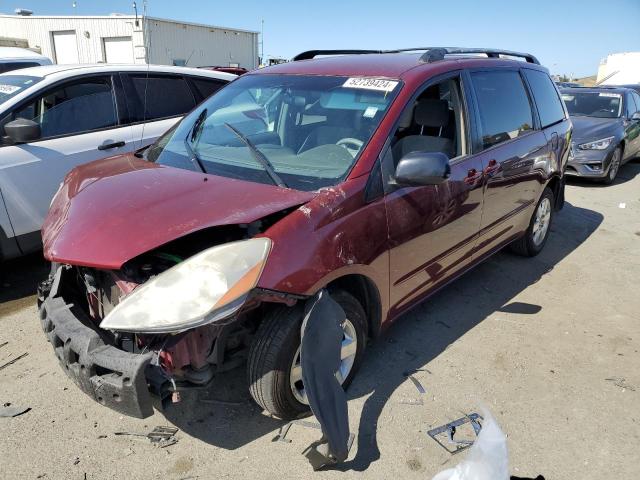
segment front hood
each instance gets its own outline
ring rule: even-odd
[[[305,203],[315,196],[315,192],[305,192],[199,173],[150,163],[130,154],[97,161],[74,169],[68,176],[54,200],[42,230],[45,257],[51,261],[108,269],[118,269],[127,261],[143,253],[190,233],[213,226],[250,223],[273,213]]]
[[[608,137],[617,135],[622,126],[621,119],[617,118],[599,118],[583,116],[571,116],[570,118],[573,125],[573,143],[578,144],[593,141]]]

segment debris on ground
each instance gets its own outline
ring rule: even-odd
[[[152,431],[148,433],[128,432],[124,431],[118,432],[114,432],[115,435],[120,436],[124,436],[128,435],[130,436],[145,437],[149,439],[153,445],[162,448],[175,444],[179,440],[174,436],[178,432],[178,428],[174,427],[160,426],[156,426]]]
[[[301,426],[306,428],[310,428],[323,431],[319,423],[303,420],[293,420],[281,427],[277,435],[271,440],[274,442],[292,443],[291,439],[287,438],[287,435],[293,425]],[[312,465],[317,465],[318,469],[327,465],[326,456],[329,452],[324,452],[324,454],[318,451],[324,443],[319,442],[315,442],[302,452],[308,459]],[[347,453],[351,450],[355,437],[354,433],[350,433],[347,442]]]
[[[461,427],[468,424],[472,427],[476,438],[478,437],[482,429],[482,424],[479,422],[484,418],[475,412],[441,426],[429,430],[427,434],[448,452],[454,454],[470,447],[474,444],[474,439],[470,438],[459,439],[455,437]],[[453,449],[450,448],[446,445],[452,445]],[[443,441],[446,436],[446,443]]]
[[[484,412],[484,422],[475,442],[468,452],[466,458],[455,467],[441,472],[434,476],[432,480],[509,480],[508,465],[508,456],[506,438],[497,423],[488,412]],[[470,415],[464,418],[473,423]],[[479,415],[475,414],[476,423]]]
[[[26,352],[0,366],[0,370],[1,370],[13,364],[22,358],[26,357],[28,354],[28,352]]]
[[[10,402],[4,403],[2,407],[0,407],[0,417],[10,418],[12,417],[16,417],[25,413],[32,409],[29,407],[19,407],[13,406]]]
[[[413,383],[420,394],[426,394],[426,391],[422,385],[413,375],[409,374],[407,376]]]
[[[606,378],[605,381],[609,381],[613,383],[614,385],[619,387],[625,390],[635,391],[636,390],[635,386],[632,385],[627,383],[625,378],[623,377],[613,377],[611,378]]]

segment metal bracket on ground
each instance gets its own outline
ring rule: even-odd
[[[458,440],[454,439],[457,429],[464,424],[470,423],[477,438],[482,428],[480,420],[484,420],[483,417],[476,413],[471,413],[471,414],[436,428],[430,430],[426,433],[450,454],[455,454],[468,448],[474,443],[474,440]],[[447,444],[443,443],[438,437],[445,433],[447,437]],[[453,445],[454,449],[451,449],[446,445]]]

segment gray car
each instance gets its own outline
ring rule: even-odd
[[[562,97],[567,107],[574,128],[569,160],[566,170],[567,175],[592,178],[608,184],[612,183],[615,179],[620,167],[629,160],[640,155],[640,94],[628,88],[596,87],[591,88],[577,87],[561,89]]]

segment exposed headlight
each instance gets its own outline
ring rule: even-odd
[[[609,147],[609,146],[615,137],[611,136],[603,139],[578,145],[578,148],[582,150],[603,150]]]
[[[248,293],[256,286],[261,274],[272,243],[267,237],[229,243],[210,248],[165,271],[139,287],[121,301],[103,320],[100,325],[102,329],[144,333],[174,333],[217,321],[228,316],[238,310],[244,302]]]

